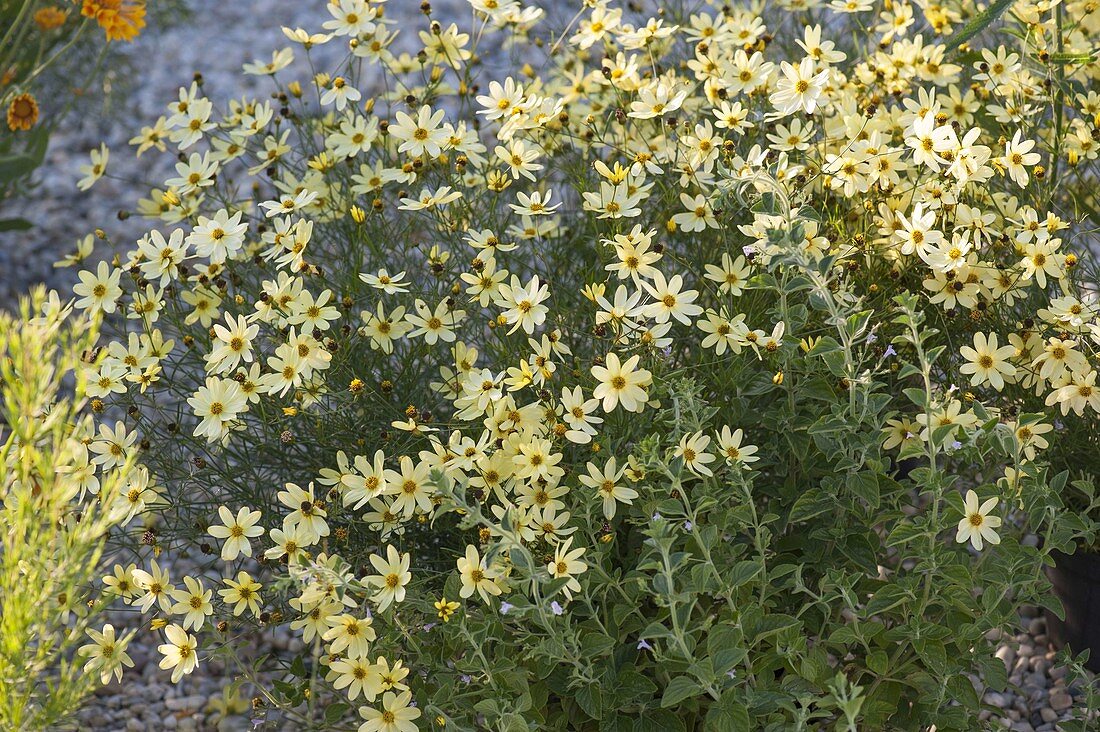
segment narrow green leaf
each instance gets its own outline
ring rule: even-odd
[[[946,47],[947,52],[952,52],[991,25],[1012,6],[1015,0],[997,0],[985,10],[977,15],[960,31],[952,36]]]

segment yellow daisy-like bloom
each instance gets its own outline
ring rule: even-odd
[[[10,102],[7,111],[7,123],[11,131],[30,130],[38,120],[39,108],[36,100],[32,95],[25,93],[17,96]]]
[[[46,6],[36,11],[33,17],[34,21],[40,30],[44,32],[56,29],[64,24],[68,17],[67,11],[54,6]]]
[[[145,25],[146,3],[142,0],[83,0],[82,15],[94,19],[104,30],[108,41],[131,41],[136,38]]]

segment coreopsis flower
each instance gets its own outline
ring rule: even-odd
[[[602,400],[603,411],[610,413],[621,404],[628,412],[641,412],[649,398],[644,388],[652,383],[652,374],[646,369],[637,368],[641,357],[635,354],[622,363],[616,353],[607,353],[605,365],[591,367],[591,374],[599,383],[593,391],[593,397]]]
[[[315,202],[319,195],[317,191],[305,189],[293,195],[286,194],[277,199],[260,203],[259,207],[264,211],[267,218],[289,215],[307,208]]]
[[[6,114],[6,121],[10,130],[14,132],[30,130],[38,120],[39,114],[39,108],[35,97],[27,92],[15,96],[9,103]]]
[[[1025,280],[1034,279],[1042,289],[1047,285],[1047,276],[1059,278],[1063,275],[1064,255],[1058,253],[1057,249],[1060,244],[1060,239],[1032,240],[1023,246],[1023,253],[1021,278]]]
[[[1001,525],[1001,517],[988,515],[1000,500],[996,496],[988,499],[979,506],[979,499],[974,490],[968,490],[964,501],[964,516],[959,522],[956,537],[958,543],[970,542],[975,550],[981,551],[985,542],[996,546],[1000,542],[1000,538],[995,529]]]
[[[476,592],[487,605],[490,601],[490,596],[498,596],[504,591],[499,583],[500,575],[499,569],[495,566],[487,565],[473,545],[468,545],[464,556],[459,558],[456,562],[461,582],[460,598],[468,598]]]
[[[600,404],[600,400],[595,398],[585,398],[581,387],[577,386],[570,390],[563,387],[562,398],[563,420],[569,428],[565,434],[566,439],[577,444],[589,444],[597,431],[596,425],[603,423],[603,418],[595,415],[595,410]]]
[[[510,334],[521,328],[528,334],[532,334],[537,326],[542,325],[549,310],[543,303],[550,295],[548,286],[542,283],[536,274],[525,286],[521,285],[519,279],[513,275],[510,284],[501,284],[498,289],[497,305],[504,309],[503,315],[507,324],[511,324]]]
[[[167,642],[158,646],[158,650],[164,657],[158,666],[162,669],[172,669],[171,681],[176,684],[184,675],[189,674],[198,666],[198,644],[195,636],[187,634],[186,629],[174,624],[165,627],[165,638]]]
[[[591,462],[587,463],[588,475],[582,474],[578,476],[579,481],[587,487],[595,489],[597,497],[601,500],[603,514],[606,519],[611,520],[616,514],[618,502],[631,506],[634,499],[640,495],[633,488],[619,484],[626,470],[626,466],[619,467],[616,458],[612,455],[602,469]]]
[[[1090,407],[1093,411],[1100,412],[1100,388],[1096,385],[1097,371],[1091,370],[1087,373],[1072,373],[1067,383],[1055,389],[1048,394],[1045,401],[1046,406],[1058,405],[1064,416],[1071,410],[1078,415],[1082,415],[1086,407]]]
[[[917,441],[920,429],[918,423],[910,419],[904,417],[888,419],[882,431],[887,435],[882,446],[884,450],[891,450],[897,448],[902,448]]]
[[[115,312],[117,308],[117,300],[122,296],[123,292],[120,286],[121,270],[117,269],[112,270],[108,263],[101,261],[98,265],[95,273],[85,270],[78,273],[79,282],[73,287],[73,292],[79,299],[74,303],[75,307],[81,310],[110,314]]]
[[[1033,422],[1028,424],[1020,424],[1015,426],[1013,431],[1020,449],[1027,460],[1034,460],[1038,451],[1049,447],[1049,442],[1043,435],[1050,433],[1054,429],[1053,425],[1043,422]]]
[[[209,375],[201,388],[191,397],[187,401],[200,421],[193,432],[194,436],[205,436],[210,443],[225,440],[238,415],[248,409],[248,402],[236,381]]]
[[[553,191],[549,190],[544,194],[538,191],[528,194],[521,192],[517,192],[518,204],[509,204],[510,208],[516,213],[522,216],[534,216],[549,215],[563,204],[559,203],[551,205],[550,201],[553,196]]]
[[[358,37],[373,32],[377,15],[377,9],[371,6],[367,0],[336,0],[329,3],[326,9],[332,17],[322,23],[322,27],[336,36],[345,36]]]
[[[284,535],[287,526],[299,528],[301,536],[306,540],[301,546],[308,546],[329,535],[330,529],[326,521],[327,513],[323,505],[315,498],[313,482],[309,483],[306,489],[294,483],[286,482],[284,490],[277,494],[278,501],[292,511],[284,516]],[[272,539],[278,540],[272,535]]]
[[[371,707],[361,707],[359,711],[365,722],[358,728],[358,732],[417,732],[419,728],[413,720],[418,719],[422,713],[420,709],[411,705],[412,697],[411,692],[406,691],[398,695],[391,692],[385,692],[382,698],[382,710]]]
[[[361,99],[361,93],[349,84],[345,78],[337,76],[331,80],[328,88],[322,95],[319,103],[323,106],[334,105],[338,111],[343,111],[349,102],[355,102]]]
[[[650,119],[668,114],[680,109],[687,95],[685,90],[676,90],[673,86],[663,81],[657,81],[650,85],[641,88],[638,92],[638,100],[631,102],[629,116],[636,119]]]
[[[207,617],[213,613],[213,608],[211,604],[212,591],[205,588],[201,579],[196,579],[186,575],[184,579],[185,589],[174,589],[171,594],[175,602],[171,609],[172,614],[185,616],[182,623],[184,629],[191,628],[199,631],[203,626]]]
[[[179,278],[179,266],[187,258],[187,247],[182,230],[177,229],[172,232],[167,240],[159,231],[154,230],[138,241],[138,250],[145,260],[138,266],[145,278],[158,283],[162,287]]]
[[[973,348],[966,346],[960,347],[960,354],[969,361],[960,367],[960,372],[971,375],[971,384],[976,386],[988,382],[999,391],[1004,387],[1005,377],[1013,377],[1016,372],[1015,366],[1008,361],[1016,355],[1016,348],[1010,344],[998,348],[998,339],[996,334],[992,333],[987,336],[977,332],[973,336]]]
[[[244,64],[243,68],[244,74],[260,76],[272,75],[285,68],[291,64],[295,58],[292,50],[288,48],[273,51],[271,61],[266,63],[260,60],[255,60],[249,63]]]
[[[438,616],[444,623],[448,622],[461,606],[457,601],[449,601],[443,597],[434,603],[435,608]]]
[[[696,324],[699,329],[708,334],[699,345],[704,349],[714,348],[716,355],[722,356],[728,350],[735,354],[740,353],[744,344],[749,331],[744,322],[745,314],[739,314],[731,320],[723,313],[708,310],[704,314],[704,318],[699,319]]]
[[[938,172],[945,161],[940,155],[952,147],[951,130],[949,126],[936,124],[935,114],[926,113],[913,121],[906,133],[905,143],[913,152],[913,160],[918,165],[924,165]]]
[[[955,429],[948,431],[948,437],[952,436],[960,430],[968,429],[974,427],[978,421],[978,417],[972,410],[962,411],[962,403],[957,399],[950,399],[932,410],[931,421],[926,413],[916,414],[916,421],[922,427],[919,438],[926,441],[931,438],[932,430],[951,426]]]
[[[461,69],[464,63],[473,57],[473,52],[466,47],[470,39],[470,34],[460,32],[456,23],[451,23],[445,27],[440,27],[431,31],[418,31],[418,37],[423,45],[423,50],[429,62],[449,66],[454,69]]]
[[[139,590],[133,578],[133,573],[136,569],[136,565],[132,563],[126,566],[115,564],[111,575],[104,576],[103,581],[108,594],[118,596],[125,600],[129,600],[135,596]]]
[[[1032,361],[1033,365],[1040,367],[1039,378],[1050,381],[1056,381],[1062,378],[1067,372],[1074,373],[1083,373],[1088,370],[1089,364],[1087,357],[1081,351],[1077,350],[1077,341],[1052,337],[1044,345],[1042,353]]]
[[[331,681],[335,689],[344,691],[352,702],[362,694],[368,702],[373,701],[382,690],[383,686],[381,674],[375,664],[364,658],[342,658],[331,663],[329,672],[326,676],[326,680]]]
[[[339,615],[328,618],[327,623],[329,627],[321,636],[328,644],[328,651],[332,654],[346,653],[351,658],[365,658],[369,652],[370,644],[377,637],[370,618],[359,618],[349,613]]]
[[[217,591],[219,595],[226,604],[232,607],[234,616],[240,616],[246,608],[257,618],[260,613],[260,598],[259,591],[263,585],[255,581],[246,571],[239,571],[235,580],[224,577],[223,582],[228,588]]]
[[[85,17],[93,19],[104,30],[107,41],[133,41],[145,26],[146,4],[145,0],[83,0],[80,13]]]
[[[461,198],[462,194],[448,186],[442,186],[436,191],[426,188],[422,190],[418,198],[401,198],[400,210],[418,211],[441,207]]]
[[[1021,140],[1022,131],[1017,130],[1013,136],[1012,140],[1006,143],[1004,155],[1001,159],[1010,178],[1021,187],[1027,187],[1029,180],[1027,168],[1040,163],[1041,157],[1039,153],[1031,152],[1035,145],[1034,140]]]
[[[806,57],[796,67],[784,61],[780,67],[780,78],[777,83],[775,92],[770,95],[769,99],[780,115],[785,116],[801,111],[811,115],[816,109],[828,76],[828,70],[817,71],[813,57]]]
[[[512,77],[507,77],[502,84],[496,80],[489,82],[489,94],[477,96],[476,100],[483,108],[476,113],[484,116],[488,120],[497,120],[515,113],[523,103],[524,97],[524,89],[522,85],[517,83]]]
[[[225,318],[225,325],[213,324],[216,345],[206,358],[208,372],[212,374],[222,374],[235,371],[242,361],[250,364],[253,360],[253,342],[259,334],[259,325],[249,323],[244,316],[234,316],[227,314]]]
[[[908,218],[900,212],[896,213],[901,228],[895,232],[895,237],[900,243],[900,252],[906,255],[918,253],[929,247],[934,247],[944,240],[942,232],[934,229],[936,217],[935,211],[925,211],[922,203],[918,202],[914,206],[912,211]]]
[[[686,468],[693,473],[700,476],[713,476],[713,471],[707,466],[717,458],[713,455],[705,451],[710,444],[711,438],[700,431],[690,435],[683,435],[673,453],[674,457],[682,459]]]
[[[657,323],[663,323],[672,318],[686,325],[690,325],[692,319],[703,312],[702,308],[694,303],[699,295],[697,290],[683,290],[683,278],[678,273],[667,280],[660,271],[654,273],[653,284],[646,282],[642,283],[647,292],[654,298],[654,302],[646,307],[645,314]]]
[[[412,580],[412,575],[409,571],[411,557],[409,553],[400,554],[394,546],[388,545],[386,558],[376,554],[370,555],[370,561],[379,574],[366,577],[366,583],[379,588],[371,598],[372,602],[376,603],[378,612],[384,612],[389,605],[403,601],[406,593],[405,586]]]
[[[207,188],[213,185],[219,166],[218,162],[212,158],[210,152],[202,153],[192,153],[185,162],[176,163],[175,169],[178,175],[165,181],[167,185],[177,190],[180,196],[195,193],[203,188]]]
[[[154,558],[151,563],[151,570],[134,569],[133,576],[135,584],[145,594],[135,598],[132,602],[144,613],[148,612],[154,605],[158,605],[164,612],[171,612],[172,604],[172,594],[176,588],[170,581],[170,575],[166,567],[162,570]]]
[[[732,259],[728,253],[723,253],[720,266],[709,264],[705,265],[706,279],[719,283],[718,292],[736,297],[741,295],[751,274],[751,269],[747,266],[745,256],[739,255],[736,260]]]
[[[59,8],[52,6],[46,6],[35,11],[33,18],[39,29],[45,32],[51,31],[63,26],[68,17],[68,12]]]
[[[408,334],[410,338],[422,337],[427,345],[433,345],[440,341],[451,343],[455,341],[457,337],[454,328],[467,316],[465,311],[451,308],[446,300],[440,302],[433,312],[423,300],[417,299],[414,304],[416,311],[416,315],[410,314],[406,316],[407,321],[413,328]]]
[[[286,557],[288,565],[297,563],[304,553],[305,549],[318,541],[311,533],[299,523],[292,523],[285,521],[281,528],[271,529],[268,533],[268,538],[275,544],[264,552],[264,556],[270,560],[277,560]]]
[[[359,508],[369,501],[388,492],[390,487],[386,479],[384,464],[385,456],[382,450],[377,450],[374,455],[372,463],[364,456],[356,456],[354,462],[356,471],[341,477],[341,484],[343,488],[343,503],[354,510]]]
[[[718,228],[718,223],[711,206],[706,196],[701,194],[694,197],[682,192],[680,198],[682,204],[687,210],[672,217],[672,221],[678,229],[687,232],[696,232],[703,231],[708,228]]]
[[[381,291],[386,294],[395,294],[408,292],[408,285],[404,280],[406,272],[402,271],[394,275],[390,275],[386,268],[380,268],[376,274],[366,273],[360,273],[359,278],[372,287]]]
[[[577,32],[570,38],[570,42],[582,50],[587,49],[604,38],[618,28],[622,17],[622,10],[618,8],[608,8],[605,3],[601,2],[594,5],[590,16],[580,21]]]
[[[252,549],[249,539],[264,535],[264,527],[256,525],[261,518],[262,512],[257,510],[253,511],[246,507],[241,507],[235,517],[227,506],[219,506],[219,515],[223,525],[215,525],[208,528],[208,533],[213,537],[224,540],[220,558],[226,561],[232,561],[240,555],[252,557]]]
[[[208,258],[212,264],[220,264],[235,256],[244,245],[248,224],[242,221],[242,212],[238,211],[231,216],[225,209],[221,209],[211,218],[199,215],[197,219],[197,225],[187,237],[187,242],[194,247],[197,255]]]
[[[444,110],[432,111],[428,105],[422,105],[414,118],[403,112],[399,111],[395,113],[396,123],[389,127],[389,134],[401,142],[397,152],[408,153],[414,157],[427,154],[430,158],[438,157],[448,139],[447,130],[440,125],[446,115]]]
[[[414,463],[410,457],[402,456],[399,463],[400,471],[386,470],[385,480],[395,495],[391,510],[408,518],[413,517],[418,510],[424,514],[432,511],[431,491],[428,483],[431,467],[427,462]]]
[[[751,469],[750,464],[759,460],[757,446],[748,444],[742,444],[743,438],[743,429],[730,430],[729,426],[724,426],[716,435],[716,440],[719,453],[723,455],[729,465]]]
[[[581,559],[585,551],[585,547],[571,548],[573,536],[556,545],[554,555],[548,564],[548,572],[553,579],[567,579],[566,583],[562,590],[567,599],[572,599],[573,593],[581,592],[581,587],[577,577],[587,571],[588,565]]]
[[[118,639],[114,626],[108,623],[99,631],[89,628],[86,633],[93,642],[78,648],[78,654],[90,657],[82,670],[86,673],[99,671],[100,681],[103,685],[109,683],[112,677],[121,682],[124,667],[134,667],[134,662],[125,651],[130,639]]]

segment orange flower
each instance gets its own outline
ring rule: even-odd
[[[34,97],[25,93],[17,96],[10,102],[7,112],[7,124],[12,131],[29,130],[37,122],[39,113],[38,105]]]
[[[104,30],[108,41],[120,40],[130,41],[137,37],[145,24],[146,5],[145,0],[83,0],[82,15],[94,19]]]
[[[34,16],[34,20],[41,31],[49,31],[64,25],[68,16],[67,12],[59,8],[52,6],[48,6],[42,8],[35,12]]]

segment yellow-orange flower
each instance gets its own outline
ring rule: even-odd
[[[144,0],[83,0],[82,15],[94,19],[104,30],[108,41],[130,41],[137,37],[145,24],[146,4]]]
[[[64,10],[54,6],[46,6],[36,11],[33,17],[35,22],[41,31],[49,31],[64,25],[69,14]]]
[[[37,102],[32,95],[24,93],[17,96],[10,102],[7,112],[7,124],[12,131],[29,130],[38,121],[39,110]]]

